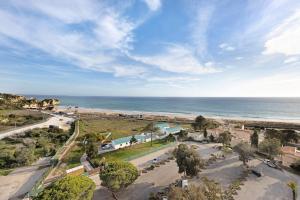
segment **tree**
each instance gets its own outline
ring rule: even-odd
[[[180,144],[174,151],[173,153],[176,159],[176,162],[179,168],[179,173],[184,173],[184,175],[193,176],[197,175],[201,168],[203,168],[204,164],[204,162],[200,157],[198,153],[192,148],[190,148],[185,144]]]
[[[171,188],[168,197],[171,200],[219,200],[223,199],[222,196],[222,192],[221,188],[218,184],[211,180],[206,179],[208,178],[203,178],[202,183],[200,186],[190,185],[186,188],[172,187]]]
[[[296,200],[297,196],[297,183],[293,181],[290,181],[287,185],[291,190],[292,191],[293,199],[294,200]]]
[[[174,135],[170,134],[168,136],[164,138],[166,142],[174,142],[176,139]]]
[[[254,148],[258,148],[259,137],[257,131],[258,130],[254,130],[253,134],[250,136],[251,146],[256,147]]]
[[[290,142],[298,143],[299,137],[298,133],[294,130],[282,130],[284,145],[285,145]]]
[[[207,129],[205,127],[203,134],[204,138],[207,138],[208,132],[207,134]]]
[[[69,199],[76,200],[91,200],[93,197],[94,190],[96,186],[94,182],[89,178],[85,176],[66,176],[45,189],[40,193],[39,192],[38,196],[33,198],[33,200],[71,200]]]
[[[96,143],[94,142],[88,142],[86,146],[86,153],[88,157],[92,159],[93,158],[97,157],[98,153],[98,147]]]
[[[132,145],[134,143],[138,142],[134,135],[133,135],[130,140],[130,145]]]
[[[186,130],[180,130],[179,134],[178,132],[178,137],[181,139],[185,139],[187,137],[188,133]]]
[[[220,141],[223,145],[224,146],[230,146],[231,141],[232,137],[231,133],[228,131],[226,131],[220,134],[219,135],[219,139],[218,137],[219,143]]]
[[[152,142],[153,138],[152,140],[153,136],[153,132],[154,132],[158,131],[158,127],[155,126],[153,122],[150,123],[143,129],[146,133],[148,130],[151,134],[151,145],[152,147]]]
[[[280,154],[280,150],[281,144],[279,140],[275,138],[271,138],[273,139],[266,139],[259,144],[259,150],[265,153],[267,153],[270,159],[274,159],[275,156],[279,154]]]
[[[234,147],[234,149],[239,155],[239,159],[244,163],[242,164],[247,165],[247,163],[250,159],[251,156],[253,156],[253,152],[250,145],[246,142],[242,142],[238,144]]]
[[[125,188],[131,184],[137,179],[138,175],[138,171],[136,167],[132,164],[128,162],[122,161],[109,161],[111,162],[107,162],[103,170],[100,174],[100,178],[102,182],[102,185],[106,187],[111,191],[114,198],[117,199],[115,192],[119,191],[120,189]]]
[[[22,148],[16,151],[15,154],[15,158],[18,166],[28,165],[32,163],[35,159],[34,152],[34,148],[30,147],[31,148]]]
[[[207,120],[202,116],[200,115],[195,118],[195,122],[193,123],[192,124],[192,125],[195,131],[196,130],[202,130],[207,124]]]

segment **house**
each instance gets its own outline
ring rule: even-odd
[[[282,164],[285,166],[289,166],[293,163],[300,159],[300,151],[296,148],[298,147],[287,146],[285,146],[281,148],[282,153],[281,158]]]
[[[127,137],[120,138],[113,140],[112,141],[112,146],[114,149],[118,149],[130,146],[131,144],[130,145],[130,141],[132,137],[133,136],[129,136]],[[149,135],[142,134],[140,135],[134,135],[135,139],[136,137],[137,143],[141,143],[148,142],[152,139],[151,138]]]
[[[166,135],[179,133],[182,130],[184,130],[180,127],[182,126],[177,125],[174,127],[169,127],[171,126],[167,123],[165,122],[162,122],[155,124],[155,127],[159,129],[159,132],[166,134]]]

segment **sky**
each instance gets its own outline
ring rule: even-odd
[[[90,96],[132,96],[225,97],[237,96],[242,97],[300,97],[300,0],[147,0],[29,0],[8,0],[0,2],[0,92],[23,94]]]

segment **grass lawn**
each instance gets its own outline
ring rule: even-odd
[[[105,157],[106,160],[113,160],[118,159],[127,161],[140,157],[158,150],[169,146],[175,144],[172,142],[167,142],[163,140],[155,140],[154,142],[153,140],[153,145],[151,148],[151,142],[144,143],[133,145],[133,146],[107,153],[101,155],[101,157],[92,160],[98,160],[102,158],[103,157]]]
[[[135,134],[140,134],[145,126],[150,122],[148,122],[143,120],[125,119],[82,119],[80,122],[80,135],[85,135],[90,133],[103,134],[109,132],[113,133],[112,134],[110,138],[112,139],[116,139],[122,137],[129,136]]]
[[[75,144],[63,159],[62,161],[67,164],[67,169],[69,169],[80,165],[80,159],[83,154],[84,154],[84,149],[80,146],[76,144],[76,146]]]

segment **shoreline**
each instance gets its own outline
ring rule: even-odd
[[[68,110],[68,106],[58,106],[57,109],[59,111],[69,111],[73,112],[76,110],[80,113],[92,113],[113,114],[121,114],[134,115],[141,114],[147,116],[163,116],[171,118],[182,118],[190,120],[193,120],[199,115],[195,114],[173,113],[165,112],[155,112],[141,111],[119,110],[114,110],[98,108],[89,108],[81,107],[75,108],[73,105],[70,110],[69,108]],[[300,119],[283,119],[271,118],[273,119],[267,118],[261,118],[239,117],[230,117],[212,116],[202,115],[206,118],[215,120],[221,122],[227,121],[248,122],[270,122],[285,123],[300,124]]]

